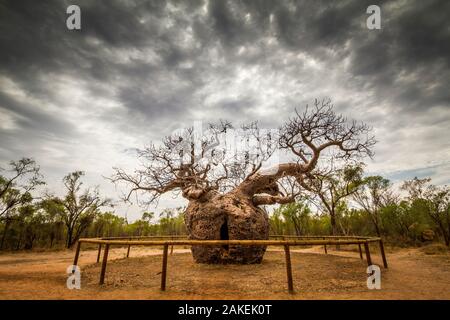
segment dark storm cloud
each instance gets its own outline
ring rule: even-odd
[[[119,1],[78,1],[82,9],[83,32],[69,32],[64,28],[65,10],[68,2],[52,1],[37,5],[35,1],[6,1],[1,10],[2,47],[9,50],[0,50],[1,70],[22,84],[32,93],[42,95],[51,94],[51,87],[36,77],[41,73],[60,72],[71,73],[85,80],[111,83],[118,87],[117,96],[131,110],[143,110],[145,101],[140,93],[130,100],[129,92],[140,91],[142,80],[151,79],[153,85],[171,74],[174,82],[178,77],[191,82],[191,91],[202,85],[201,76],[208,72],[208,56],[204,57],[206,50],[216,48],[232,68],[234,63],[259,64],[267,63],[273,52],[264,47],[242,56],[237,56],[236,51],[241,46],[252,45],[272,31],[285,50],[307,52],[331,64],[340,62],[345,57],[351,57],[350,71],[366,86],[371,84],[383,97],[392,86],[399,88],[393,98],[400,103],[404,102],[410,107],[421,107],[447,103],[449,99],[447,87],[450,63],[450,33],[445,12],[449,12],[450,4],[445,1],[410,2],[398,8],[388,9],[389,2],[380,4],[383,8],[383,30],[370,33],[364,26],[367,15],[365,10],[371,1],[211,1],[205,4],[201,1],[184,2],[144,1],[131,2]],[[159,60],[156,64],[133,58],[126,63],[119,63],[117,57],[105,55],[104,51],[123,48],[141,50],[150,46]],[[186,28],[192,28],[192,44],[185,47],[180,46]],[[164,98],[162,103],[149,103],[157,108],[163,106],[179,111],[176,103]],[[398,78],[400,74],[415,76],[419,80],[399,83]],[[192,62],[190,70],[180,70],[182,62]],[[440,71],[431,77],[428,72],[430,67]],[[155,109],[148,105],[148,114],[154,116]],[[331,57],[324,49],[331,50],[338,56]],[[120,74],[122,84],[113,83]],[[200,14],[204,6],[208,9],[206,15]]]
[[[62,138],[67,138],[76,134],[76,128],[63,119],[59,119],[51,114],[50,112],[46,112],[40,109],[38,105],[30,105],[26,103],[21,103],[1,92],[0,93],[0,109],[3,112],[7,111],[12,114],[18,126],[34,132],[34,134],[39,133],[49,133],[48,128],[51,128],[51,134],[55,134]]]
[[[192,59],[195,67],[203,71],[199,65],[205,62],[198,58],[201,52],[219,41],[223,47],[218,47],[231,63],[245,59],[233,55],[237,46],[251,44],[269,32],[271,15],[274,22],[276,36],[288,51],[302,50],[329,59],[321,54],[321,49],[330,48],[352,58],[351,71],[357,76],[362,76],[375,87],[388,88],[396,83],[397,76],[402,72],[413,73],[418,71],[420,78],[427,71],[419,68],[424,64],[430,64],[440,70],[448,70],[450,57],[448,24],[445,14],[449,5],[446,1],[409,2],[407,6],[383,12],[383,31],[368,35],[368,31],[360,26],[365,22],[365,9],[370,2],[364,1],[297,1],[293,2],[253,1],[209,1],[207,14],[204,18],[196,14],[204,4],[200,1],[170,3],[179,10],[174,13],[169,10],[166,1],[157,1],[129,3],[116,1],[100,2],[84,1],[78,2],[83,9],[83,29],[82,33],[70,32],[58,26],[64,23],[66,2],[56,1],[40,4],[30,1],[11,1],[3,4],[1,24],[2,32],[2,46],[9,49],[1,51],[2,69],[26,85],[28,90],[36,94],[49,94],[46,85],[34,78],[40,72],[73,72],[84,78],[89,77],[96,81],[110,81],[117,73],[128,76],[124,81],[134,86],[133,78],[164,77],[160,70],[174,72],[180,62]],[[440,72],[441,76],[429,79],[424,84],[408,83],[408,87],[399,85],[398,99],[422,105],[429,101],[439,103],[449,101],[445,84],[449,74]],[[106,58],[99,48],[142,48],[150,45],[162,59],[157,67],[140,60],[130,61],[125,67],[117,64],[112,57]],[[200,48],[179,48],[177,34],[189,26],[193,28],[195,39]],[[256,64],[265,62],[271,51],[261,50],[246,62]],[[161,18],[172,17],[174,26],[169,28]],[[177,74],[195,79],[198,75],[191,71]],[[431,93],[422,94],[431,81],[434,85]],[[100,41],[96,44],[88,43],[89,36]],[[127,89],[121,89],[118,97],[126,96]],[[245,23],[248,14],[252,14],[250,23]],[[422,104],[420,97],[427,100]],[[344,46],[350,40],[351,46]]]
[[[450,99],[448,84],[450,80],[450,36],[449,21],[445,13],[450,11],[450,3],[443,1],[422,1],[420,2],[408,2],[408,6],[399,9],[386,12],[384,16],[386,21],[381,32],[375,37],[364,38],[361,34],[353,40],[352,66],[351,70],[355,76],[362,76],[370,81],[373,87],[379,90],[381,96],[390,95],[406,111],[416,109],[426,109],[437,105],[448,106]],[[406,78],[407,81],[402,82],[401,77]]]
[[[365,10],[373,1],[338,1],[254,2],[232,2],[228,7],[224,1],[213,2],[210,17],[214,23],[216,36],[229,48],[239,45],[252,43],[269,28],[269,19],[272,14],[276,27],[276,36],[287,51],[299,51],[308,52],[332,64],[341,62],[343,58],[350,57],[350,70],[355,77],[360,77],[361,87],[369,85],[378,92],[382,100],[388,93],[402,109],[431,107],[435,105],[448,105],[450,99],[448,87],[450,71],[450,24],[446,13],[450,12],[450,3],[446,1],[409,1],[396,8],[394,2],[377,2],[382,8],[382,30],[375,32],[368,31],[365,27],[367,15]],[[245,12],[254,13],[256,17],[248,28],[244,22]],[[399,75],[406,77],[414,77],[416,81],[400,82]],[[325,52],[331,49],[337,57],[333,58]],[[393,86],[396,90],[392,97]]]
[[[47,150],[43,159],[47,159],[57,148],[66,148],[69,156],[75,145],[82,149],[77,153],[104,156],[104,166],[112,167],[108,160],[124,150],[141,146],[195,120],[216,120],[223,117],[238,123],[260,120],[262,124],[272,128],[289,115],[294,107],[300,107],[315,97],[332,97],[339,111],[368,122],[378,130],[380,161],[395,161],[397,171],[402,162],[420,156],[408,154],[408,141],[415,136],[417,148],[426,148],[443,158],[447,157],[442,151],[448,148],[446,126],[450,120],[450,21],[447,16],[450,11],[450,1],[273,1],[269,0],[229,1],[57,1],[0,1],[0,143],[2,162],[25,155],[28,149],[38,153],[38,146],[54,142],[53,150]],[[79,4],[82,12],[82,31],[68,31],[65,25],[66,9],[69,4]],[[377,3],[382,9],[382,30],[366,29],[366,8]],[[392,145],[398,145],[399,155],[395,160],[389,152]],[[423,163],[416,168],[431,166]]]

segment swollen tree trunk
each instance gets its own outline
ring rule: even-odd
[[[185,221],[187,229],[191,239],[200,240],[266,240],[269,236],[269,222],[267,213],[253,204],[251,197],[245,195],[237,191],[233,191],[223,195],[216,193],[212,193],[198,200],[192,200],[190,201],[185,214]],[[260,263],[266,250],[266,246],[192,246],[192,252],[194,259],[197,263],[230,263],[243,264]]]

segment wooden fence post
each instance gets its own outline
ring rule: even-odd
[[[78,261],[80,252],[81,244],[80,240],[79,242],[78,240],[77,243],[76,251],[73,263],[74,266],[77,266]],[[71,271],[74,272],[75,272],[75,270]]]
[[[288,290],[291,295],[294,292],[292,275],[292,271],[291,262],[289,245],[284,245],[285,254],[286,264],[287,277],[288,285]]]
[[[361,249],[361,244],[360,243],[358,244],[359,250],[360,259],[363,259],[362,248]]]
[[[327,246],[325,244],[324,247],[325,254],[327,254]]]
[[[369,246],[368,242],[366,241],[364,244],[366,256],[366,258],[368,266],[372,265],[371,257],[370,253]]]
[[[386,257],[384,247],[383,242],[380,238],[379,243],[380,249],[382,257],[384,268],[388,268],[388,265]]]
[[[103,257],[101,271],[99,284],[101,285],[104,284],[104,280],[106,271],[107,262],[109,250],[109,243],[105,244],[104,254]]]
[[[128,245],[127,253],[126,257],[128,258],[129,256],[131,245]]]
[[[166,287],[166,282],[167,266],[167,262],[168,256],[167,258],[168,252],[168,244],[164,244],[163,255],[162,267],[161,278],[161,291],[165,291]]]
[[[102,244],[99,244],[98,249],[97,261],[95,262],[99,263],[101,254],[102,246]]]

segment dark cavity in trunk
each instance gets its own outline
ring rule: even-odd
[[[228,227],[227,220],[226,218],[220,229],[220,239],[223,240],[229,240]],[[223,245],[222,248],[227,251],[228,251],[229,247],[228,245]]]

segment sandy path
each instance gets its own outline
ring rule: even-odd
[[[131,259],[125,259],[127,248],[115,248],[110,251],[106,284],[102,286],[97,285],[100,266],[96,264],[97,250],[82,251],[79,262],[82,272],[82,290],[68,290],[65,285],[67,277],[65,270],[72,263],[74,252],[69,250],[56,252],[10,253],[0,255],[0,299],[175,299],[179,298],[198,299],[366,299],[450,299],[450,254],[427,255],[418,249],[404,249],[388,254],[389,270],[382,269],[382,290],[368,290],[365,286],[365,261],[361,261],[357,252],[329,250],[329,255],[323,254],[323,249],[319,247],[292,251],[294,282],[297,293],[291,296],[286,293],[284,258],[280,250],[270,250],[266,255],[265,264],[253,266],[217,266],[197,265],[193,263],[188,249],[176,249],[169,260],[168,292],[159,292],[159,275],[161,264],[161,250],[138,247],[131,249]],[[373,259],[375,263],[381,263],[380,257],[375,253]]]

